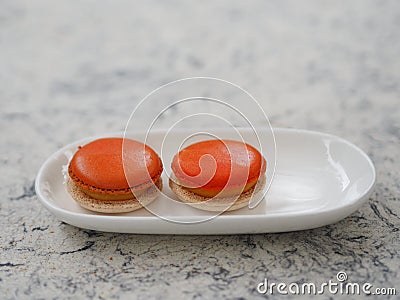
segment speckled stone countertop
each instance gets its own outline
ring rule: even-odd
[[[400,1],[238,1],[208,2],[152,1],[137,3],[130,1],[21,1],[1,0],[0,21],[0,182],[0,295],[0,299],[85,298],[114,299],[252,299],[272,296],[258,294],[256,287],[265,278],[275,282],[307,282],[333,279],[338,271],[345,270],[351,282],[369,282],[375,286],[399,288],[400,284],[400,183],[399,152],[400,146]],[[132,109],[143,96],[164,83],[189,76],[213,76],[240,84],[262,102],[274,127],[292,127],[323,131],[346,138],[364,150],[373,159],[377,172],[377,183],[371,198],[360,210],[336,224],[308,231],[278,234],[215,236],[160,236],[105,233],[79,229],[59,221],[40,204],[35,194],[34,183],[39,167],[49,155],[64,145],[85,137],[123,129]],[[322,298],[334,297],[326,293]]]

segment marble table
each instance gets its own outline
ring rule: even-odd
[[[231,1],[212,2],[150,1],[146,2],[122,1],[6,1],[1,1],[0,20],[0,181],[0,292],[0,299],[84,299],[254,299],[272,296],[258,294],[256,286],[266,278],[272,282],[319,282],[334,279],[338,271],[345,271],[350,282],[369,282],[375,287],[400,287],[400,195],[399,141],[400,137],[400,3],[396,1]],[[360,210],[338,223],[309,231],[274,234],[211,236],[167,236],[106,233],[80,229],[58,221],[39,202],[33,188],[37,171],[47,157],[62,146],[90,135],[122,130],[133,108],[148,92],[167,82],[189,76],[213,76],[240,84],[257,98],[268,113],[273,126],[300,128],[323,131],[343,137],[359,146],[372,158],[377,170],[377,184],[369,200]],[[325,293],[321,298],[333,298],[333,294]],[[309,298],[289,294],[288,298]]]

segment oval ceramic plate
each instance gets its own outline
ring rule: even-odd
[[[109,215],[92,212],[80,207],[66,191],[63,170],[79,145],[83,145],[99,136],[75,142],[67,146],[50,156],[40,169],[36,181],[36,192],[42,204],[59,219],[74,226],[101,231],[149,234],[229,234],[283,232],[310,229],[334,223],[353,213],[368,199],[375,181],[375,169],[369,157],[361,150],[349,142],[338,137],[318,132],[290,129],[274,129],[276,144],[277,161],[275,175],[271,186],[264,200],[254,209],[245,208],[232,212],[224,213],[208,221],[200,222],[208,213],[186,206],[163,205],[163,196],[158,197],[151,205],[166,215],[170,215],[175,219],[193,220],[196,224],[181,224],[164,220],[152,214],[144,208],[130,213]],[[163,175],[164,187],[163,192],[170,197],[175,197],[169,189],[166,171]],[[177,140],[183,140],[190,131],[177,131],[172,133]],[[162,139],[166,132],[152,133],[152,139]],[[175,153],[169,153],[167,148],[162,156],[172,158]],[[106,136],[121,136],[121,133]],[[171,162],[164,162],[165,167]],[[155,149],[159,154],[161,149]],[[134,133],[130,138],[135,138]]]

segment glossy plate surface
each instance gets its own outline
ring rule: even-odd
[[[121,136],[122,134],[103,135],[81,140],[66,146],[49,157],[40,169],[36,181],[36,191],[39,199],[46,208],[59,219],[74,226],[101,231],[152,234],[229,234],[252,233],[281,232],[301,230],[314,228],[337,222],[357,210],[368,198],[375,182],[375,169],[369,157],[361,150],[347,141],[333,135],[303,130],[274,128],[276,143],[277,162],[275,176],[265,199],[254,209],[245,208],[220,215],[208,221],[198,222],[206,217],[208,213],[187,206],[164,201],[164,196],[159,197],[150,205],[165,216],[171,215],[175,219],[194,220],[196,224],[181,224],[164,220],[152,214],[144,208],[130,213],[109,215],[92,212],[80,207],[67,192],[65,186],[64,172],[69,160],[78,147],[98,138],[108,136]],[[164,187],[163,192],[171,198],[176,198],[168,187],[168,171],[170,162],[175,154],[165,148],[161,157],[171,159],[163,162],[167,170],[163,175]],[[190,132],[183,130],[170,133],[178,140],[183,140]],[[162,139],[166,132],[153,132],[152,140]],[[135,139],[135,133],[128,137]],[[154,148],[159,154],[161,149]],[[228,133],[221,129],[221,134]],[[246,133],[246,129],[240,131]]]

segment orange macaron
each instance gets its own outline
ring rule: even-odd
[[[162,189],[161,175],[163,168],[161,160],[155,151],[148,146],[140,142],[129,139],[117,138],[103,138],[91,142],[79,148],[72,158],[69,164],[68,169],[69,179],[67,185],[68,190],[74,199],[82,206],[93,211],[115,213],[132,211],[140,208],[144,205],[149,203],[157,197],[158,191]],[[136,198],[140,194],[140,201]]]
[[[215,211],[222,209],[225,210],[231,210],[238,209],[247,205],[254,192],[259,192],[265,182],[266,161],[259,151],[250,145],[243,142],[231,140],[208,140],[190,145],[182,150],[174,156],[171,166],[174,176],[170,181],[170,187],[178,197],[182,201],[190,204],[201,209]],[[228,202],[229,207],[226,206]]]

